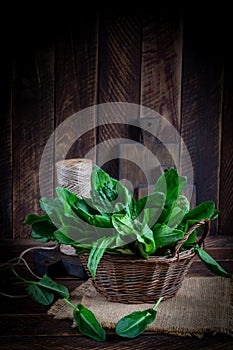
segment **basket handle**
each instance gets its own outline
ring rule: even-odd
[[[175,250],[173,254],[173,258],[176,254],[178,254],[180,249],[183,244],[189,237],[193,232],[194,230],[203,225],[204,225],[204,230],[201,237],[200,238],[196,243],[199,247],[203,244],[205,240],[209,233],[210,229],[210,220],[208,219],[204,219],[206,220],[201,220],[190,227],[188,231],[186,232],[184,236],[177,244],[175,248]]]

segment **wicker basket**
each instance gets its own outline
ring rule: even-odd
[[[96,277],[93,284],[98,292],[112,302],[131,303],[154,303],[161,295],[165,299],[173,297],[181,286],[182,282],[190,267],[195,254],[191,249],[179,253],[180,248],[194,230],[204,224],[204,230],[202,236],[196,244],[200,247],[209,233],[210,223],[208,219],[197,223],[191,227],[182,240],[179,241],[172,256],[152,256],[147,259],[139,258],[133,258],[129,256],[104,254],[98,266]],[[89,254],[85,253],[80,255],[80,259],[88,276],[91,277],[87,265]]]

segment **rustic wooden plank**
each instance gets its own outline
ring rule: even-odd
[[[71,22],[70,25],[64,24],[62,33],[60,32],[56,39],[56,127],[72,115],[90,106],[96,105],[97,101],[97,78],[98,56],[98,15],[92,15],[82,18],[80,13],[75,20]],[[57,136],[56,143],[56,160],[62,159],[60,157],[75,158],[83,158],[90,150],[89,157],[95,163],[95,148],[91,151],[91,149],[95,146],[96,140],[95,119],[96,117],[94,109],[90,111],[88,120],[81,121],[86,124],[89,131],[77,138],[78,130],[72,129],[72,124],[67,125],[62,134]],[[70,141],[75,139],[75,143]]]
[[[180,125],[181,79],[182,53],[182,27],[180,10],[176,9],[161,8],[153,14],[146,14],[143,18],[142,41],[142,54],[141,77],[141,104],[152,109],[157,112],[165,118],[179,131]],[[164,131],[162,123],[159,128],[157,136],[163,135],[163,141],[177,141],[176,136],[168,130]],[[143,117],[151,117],[149,110]]]
[[[75,113],[77,109],[78,101],[77,86],[77,82],[75,72],[75,66],[74,57],[71,39],[71,27],[64,23],[63,28],[63,32],[59,31],[57,36],[55,39],[55,50],[56,54],[55,58],[56,62],[55,77],[56,91],[55,102],[56,106],[55,125],[56,127],[68,117]]]
[[[144,334],[134,339],[124,339],[114,334],[108,334],[106,341],[101,343],[101,349],[108,350],[114,350],[143,349],[154,349],[156,343],[156,349],[161,350],[176,350],[174,349],[184,350],[188,349],[192,350],[201,349],[199,348],[215,350],[221,349],[226,350],[231,350],[233,345],[233,339],[229,336],[218,334],[214,335],[208,334],[202,339],[198,339],[197,337],[182,337],[163,335],[154,335]],[[54,349],[59,350],[74,350],[74,346],[76,350],[99,349],[100,344],[95,341],[83,336],[73,335],[66,336],[64,331],[63,335],[51,336],[18,336],[14,337],[12,336],[0,337],[0,342],[1,350],[22,350],[29,349],[28,345],[30,344],[30,348],[34,350]]]
[[[163,168],[167,168],[174,167],[179,170],[180,166],[179,167],[180,157],[180,146],[179,141],[177,136],[177,132],[175,132],[174,139],[177,139],[177,141],[171,141],[167,142],[165,137],[164,139],[164,134],[162,134],[162,121],[160,117],[158,117],[156,112],[153,117],[149,118],[142,117],[140,121],[141,130],[140,135],[140,140],[145,146],[147,148],[151,151],[158,160],[162,167]],[[158,136],[162,135],[162,141],[158,140]],[[147,114],[147,110],[145,110],[145,114]]]
[[[119,145],[119,151],[120,165],[119,169],[120,179],[127,179],[131,183],[134,190],[134,194],[136,195],[136,190],[139,185],[143,184],[147,184],[149,185],[155,183],[155,179],[159,177],[160,173],[159,163],[152,161],[151,156],[155,160],[152,154],[148,150],[145,146],[139,143],[123,143]]]
[[[0,113],[1,117],[0,140],[1,157],[0,162],[0,171],[1,175],[0,186],[0,199],[1,197],[0,206],[0,238],[8,238],[12,237],[12,161],[13,157],[12,142],[12,124],[13,102],[13,92],[14,70],[14,66],[12,60],[8,57],[4,57],[4,59],[1,59],[0,76],[1,88],[0,86],[1,96]]]
[[[215,243],[210,241],[212,240],[207,238],[205,241],[204,248],[210,255],[220,263],[224,262],[229,263],[233,261],[233,247],[229,247],[225,248],[224,247],[220,248],[219,247],[214,245],[214,244]],[[231,269],[232,271],[233,267],[233,265]],[[198,256],[197,259],[199,259]]]
[[[219,220],[220,222],[219,233],[228,235],[232,234],[231,232],[233,212],[233,183],[232,179],[233,159],[233,107],[232,103],[233,91],[233,79],[232,58],[232,54],[225,60],[224,79],[223,113],[222,128],[221,161],[220,184],[219,193],[220,191],[220,200],[219,207],[221,212]]]
[[[45,313],[47,312],[47,308],[46,307],[36,303],[36,302],[32,303],[32,301],[29,297],[19,298],[12,298],[5,296],[0,295],[0,306],[1,314],[28,314],[30,309],[30,313],[35,314]],[[11,295],[15,296],[22,295],[26,295],[25,291],[23,290],[17,292],[11,288],[12,289],[6,290],[8,289],[1,285],[1,292]]]
[[[60,321],[53,319],[53,317],[49,316],[45,313],[35,314],[19,314],[15,313],[17,314],[5,315],[6,314],[1,315],[0,325],[1,331],[1,336],[54,336],[66,334],[66,336],[75,335],[78,333],[77,329],[72,327],[72,321],[67,319]]]
[[[102,103],[116,101],[138,103],[139,85],[138,75],[140,67],[140,19],[136,16],[120,16],[102,15],[100,18],[100,69],[99,102]]]
[[[148,144],[135,143],[131,142],[123,143],[118,144],[119,159],[120,157],[119,178],[122,179],[127,179],[131,183],[134,190],[135,196],[137,192],[137,188],[143,185],[147,184],[151,188],[155,183],[158,178],[164,170],[175,166],[175,164],[179,164],[179,143],[160,143],[156,142],[152,144],[150,138],[150,141],[147,137]],[[145,130],[143,134],[148,134]]]
[[[98,15],[92,15],[89,12],[87,18],[83,19],[81,17],[79,22],[73,24],[72,29],[71,37],[73,49],[76,77],[78,89],[78,93],[79,105],[78,110],[92,106],[97,104],[98,69],[98,51],[99,35],[98,31],[99,27],[99,20]],[[96,141],[96,114],[93,110],[92,115],[92,129],[86,133],[74,144],[69,153],[68,157],[79,155],[83,158],[88,152],[88,157],[94,162],[96,162],[96,151],[95,147]]]
[[[215,275],[209,271],[202,261],[196,259],[192,264],[190,269],[187,275],[187,277],[194,276],[207,276],[212,277]],[[232,274],[233,274],[233,270],[232,265],[233,267],[233,262],[232,260],[228,261],[217,259],[217,260],[222,267],[228,272]]]
[[[179,132],[180,124],[180,107],[181,85],[182,45],[182,27],[180,11],[177,9],[172,13],[161,7],[156,14],[143,15],[142,44],[141,97],[141,105],[151,108],[147,110],[143,109],[143,113],[141,116],[141,141],[145,147],[151,151],[158,161],[158,165],[162,169],[157,168],[150,171],[152,181],[147,185],[153,185],[163,170],[175,167],[179,170],[179,157],[180,149],[178,133],[163,122],[163,118],[173,125]],[[143,182],[139,181],[138,195],[141,196],[142,186]],[[151,162],[147,162],[147,167],[151,167]]]
[[[40,105],[40,118],[39,123],[43,124],[39,132],[39,137],[41,144],[39,148],[40,155],[38,153],[39,161],[41,160],[41,152],[44,151],[44,147],[48,141],[49,137],[52,135],[54,127],[54,59],[54,48],[53,39],[50,39],[49,44],[45,50],[36,49],[35,59],[36,71],[38,84]],[[54,149],[52,148],[46,154],[44,157],[44,164],[43,164],[46,169],[46,179],[40,177],[39,187],[43,186],[43,191],[46,191],[46,195],[51,198],[54,194],[54,190],[53,186],[54,180],[54,168],[53,164],[54,156]],[[41,196],[38,192],[39,199]],[[52,164],[52,167],[49,165]]]
[[[48,138],[53,131],[54,115],[53,117],[54,107],[53,94],[54,84],[54,64],[53,47],[52,43],[45,41],[45,46],[36,51],[33,47],[28,46],[24,48],[17,58],[16,67],[15,111],[14,116],[13,135],[14,143],[13,147],[14,157],[13,192],[13,238],[26,237],[30,231],[28,227],[21,225],[27,213],[39,211],[39,205],[38,200],[40,196],[39,185],[39,169],[40,161],[44,147]],[[48,176],[47,180],[49,185],[48,189],[52,194],[52,189],[50,185],[52,181],[53,175],[52,170]],[[51,153],[46,161],[51,161],[53,154]]]
[[[182,167],[182,172],[189,176],[190,171],[194,173],[194,182],[196,186],[197,194],[197,204],[206,200],[213,200],[218,208],[219,204],[219,177],[220,143],[221,120],[222,98],[222,85],[223,81],[221,56],[216,52],[216,43],[215,39],[216,29],[215,21],[210,21],[209,16],[207,22],[205,16],[200,14],[195,15],[189,11],[184,12],[184,34],[183,67],[182,119],[181,135],[186,145],[192,161],[193,169],[188,169],[185,160],[183,149],[181,157]],[[212,224],[212,233],[217,233],[217,220]],[[196,24],[198,21],[198,29]],[[196,30],[193,29],[195,25]]]
[[[100,13],[100,44],[99,55],[100,59],[99,64],[100,69],[99,74],[99,103],[114,102],[120,102],[139,103],[140,57],[140,47],[141,29],[139,17],[134,15],[108,15]],[[138,140],[138,131],[129,128],[124,122],[128,116],[123,113],[116,116],[118,123],[121,122],[122,124],[109,124],[106,118],[106,125],[99,127],[98,132],[98,142],[109,140],[105,154],[105,159],[102,159],[102,154],[98,151],[98,162],[101,166],[105,162],[104,170],[114,177],[118,177],[118,161],[112,160],[118,146],[111,141],[112,138],[126,138]],[[110,106],[107,111],[111,112]]]
[[[49,243],[45,243],[37,242],[32,239],[25,239],[21,238],[20,240],[8,239],[0,240],[0,262],[4,262],[18,256],[25,250],[29,248],[45,246],[44,247],[50,246],[54,246],[54,244],[50,242]],[[28,252],[26,256],[29,262],[32,262],[32,253]]]

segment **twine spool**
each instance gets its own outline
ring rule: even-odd
[[[60,161],[56,163],[57,183],[58,181],[59,186],[64,187],[74,193],[78,196],[82,196],[89,197],[90,195],[91,184],[90,183],[90,178],[92,170],[92,161],[89,159],[81,159],[69,159]]]
[[[91,182],[90,180],[92,169],[92,161],[89,159],[84,159],[79,158],[75,159],[69,159],[56,162],[56,173],[58,186],[66,188],[77,195],[77,196],[81,196],[90,197]],[[61,252],[67,255],[76,255],[75,250],[72,246],[61,244],[60,249]]]

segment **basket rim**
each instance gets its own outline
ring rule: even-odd
[[[160,256],[154,256],[152,255],[147,258],[145,258],[137,256],[132,256],[120,254],[116,254],[104,253],[103,257],[101,259],[102,263],[105,259],[106,263],[108,261],[119,263],[142,263],[146,264],[151,263],[153,264],[157,262],[160,263],[165,263],[176,262],[178,261],[187,259],[195,256],[197,254],[191,249],[186,250],[177,254],[174,256],[170,255]],[[89,257],[89,253],[84,253],[79,256],[85,255]]]

